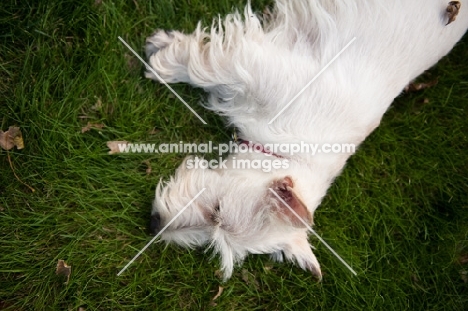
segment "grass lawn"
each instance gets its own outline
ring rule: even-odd
[[[316,230],[359,274],[355,277],[322,245],[311,236],[324,276],[321,283],[294,265],[271,262],[267,256],[250,256],[227,283],[222,283],[218,275],[218,261],[202,250],[189,251],[156,242],[118,278],[117,273],[151,238],[148,233],[150,208],[156,182],[171,175],[183,158],[183,154],[108,155],[106,141],[119,140],[154,143],[228,141],[233,130],[225,128],[222,119],[198,106],[204,93],[184,85],[174,85],[174,89],[209,123],[205,126],[164,87],[144,78],[142,65],[116,37],[121,36],[143,56],[144,38],[158,28],[192,31],[200,19],[209,26],[213,17],[244,6],[245,0],[158,0],[150,1],[64,0],[19,1],[7,0],[0,5],[0,129],[4,131],[14,124],[22,129],[25,149],[0,152],[0,309],[15,310],[153,310],[466,310],[468,300],[468,36],[435,68],[422,75],[421,81],[439,80],[438,85],[420,92],[400,95],[385,115],[381,125],[364,143],[331,188],[315,215]],[[69,282],[54,273],[59,258],[73,267]],[[105,126],[81,133],[88,122]],[[268,1],[252,1],[255,10],[261,10]],[[220,286],[225,290],[213,301]]]

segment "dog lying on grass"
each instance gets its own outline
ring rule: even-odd
[[[312,225],[314,213],[330,185],[343,168],[352,152],[320,153],[312,154],[305,152],[292,155],[284,152],[267,153],[262,146],[269,144],[313,143],[321,146],[346,143],[358,146],[379,124],[383,114],[408,83],[434,64],[451,50],[468,29],[468,12],[459,1],[433,0],[277,0],[273,10],[261,18],[247,5],[243,14],[237,12],[215,21],[208,31],[199,27],[190,35],[175,31],[157,31],[147,39],[146,50],[150,65],[166,83],[184,82],[205,89],[210,95],[206,107],[226,117],[229,124],[236,128],[242,144],[260,146],[261,152],[231,153],[227,159],[227,169],[189,169],[189,157],[169,182],[158,184],[152,212],[152,228],[156,233],[172,220],[202,189],[206,188],[197,198],[161,235],[163,240],[187,247],[207,246],[220,256],[225,280],[232,275],[233,267],[249,254],[270,254],[277,261],[285,259],[296,263],[321,278],[320,266],[309,245],[306,225]],[[267,172],[256,169],[234,169],[235,160],[265,160],[274,158],[287,160],[288,165]],[[158,80],[154,73],[148,72],[147,77]]]

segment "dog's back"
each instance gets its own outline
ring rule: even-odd
[[[279,0],[271,22],[267,21],[265,36],[257,47],[248,48],[252,59],[258,54],[257,61],[250,61],[255,77],[251,88],[254,97],[268,104],[265,120],[267,122],[324,67],[355,37],[354,42],[335,61],[284,113],[290,117],[295,116],[297,120],[292,137],[315,141],[351,141],[358,144],[378,125],[382,116],[394,99],[410,81],[432,66],[450,51],[468,29],[468,3],[462,3],[456,20],[448,24],[451,15],[446,10],[451,7],[447,0],[391,0],[355,1],[341,0],[291,1]],[[257,118],[254,126],[245,126],[256,130],[245,134],[249,137],[261,135],[256,129],[261,121]],[[287,82],[290,91],[285,92],[281,85]],[[265,137],[258,137],[259,142],[265,140],[271,133],[265,133]],[[336,133],[325,132],[329,128],[335,129]],[[285,141],[292,138],[285,136]]]

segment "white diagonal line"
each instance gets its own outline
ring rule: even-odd
[[[332,249],[315,231],[285,202],[273,189],[269,188],[269,189],[285,206],[289,208],[292,213],[306,226],[308,230],[314,234],[333,254],[336,257],[356,276],[357,274],[337,253],[337,252]]]
[[[356,37],[353,37],[353,38],[338,54],[321,69],[313,78],[313,79],[306,84],[295,97],[292,98],[286,105],[268,124],[270,124],[286,110],[303,92],[321,75],[338,57],[356,40]]]
[[[127,48],[131,50],[134,55],[145,65],[147,69],[151,71],[159,80],[162,83],[181,101],[182,101],[189,110],[200,119],[201,122],[206,125],[207,123],[189,106],[187,102],[182,99],[162,78],[158,75],[156,71],[143,60],[120,36],[118,36],[118,38]]]
[[[162,228],[156,236],[151,239],[151,241],[146,244],[137,254],[117,275],[118,276],[119,276],[137,259],[154,241],[172,224],[189,206],[194,202],[196,198],[202,194],[206,189],[207,188],[203,188],[183,209],[179,211],[176,215],[167,225]]]

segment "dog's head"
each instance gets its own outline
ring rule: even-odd
[[[254,170],[217,170],[187,169],[184,163],[172,179],[164,186],[161,182],[157,187],[152,216],[152,229],[156,234],[173,219],[175,219],[161,235],[163,240],[185,246],[193,247],[207,244],[220,255],[225,279],[230,278],[235,264],[241,262],[249,254],[271,254],[274,259],[282,261],[283,255],[287,260],[295,262],[302,268],[310,271],[320,279],[321,275],[319,264],[311,249],[307,239],[307,225],[313,225],[313,209],[307,207],[294,177],[283,172],[270,173]],[[199,194],[199,196],[182,212],[183,208]]]

